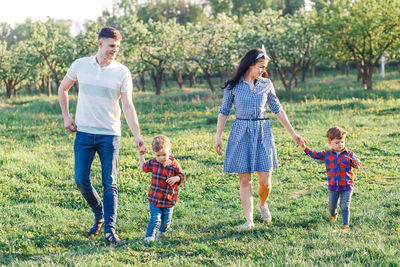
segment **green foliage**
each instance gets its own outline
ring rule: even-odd
[[[194,25],[188,24],[186,28],[186,35],[183,40],[184,41],[185,59],[196,62],[205,76],[211,91],[215,91],[215,88],[210,77],[214,72],[227,71],[231,70],[239,57],[238,50],[238,41],[241,35],[239,25],[235,23],[233,19],[224,14],[219,14],[215,20],[214,20],[206,26]]]
[[[198,4],[187,1],[177,0],[151,0],[146,3],[137,5],[137,14],[138,18],[146,23],[150,21],[149,20],[161,22],[166,22],[171,19],[176,20],[179,24],[183,25],[187,23],[203,24],[208,20],[204,12],[202,7]]]
[[[327,46],[326,53],[338,58],[346,56],[356,61],[363,71],[363,82],[368,89],[372,89],[372,74],[382,55],[388,50],[397,51],[400,47],[399,37],[400,35],[400,2],[395,0],[367,0],[363,1],[339,0],[334,1],[330,1],[320,13],[320,22],[321,30]]]
[[[329,126],[337,124],[348,130],[347,145],[362,161],[362,168],[356,171],[355,186],[351,210],[351,231],[340,231],[340,222],[332,223],[328,221],[328,199],[324,166],[306,156],[272,114],[268,113],[272,123],[280,166],[272,175],[273,188],[268,202],[273,216],[272,224],[262,225],[259,211],[255,210],[256,228],[246,232],[239,231],[244,221],[240,203],[237,175],[222,174],[223,157],[216,156],[214,149],[215,123],[222,96],[221,89],[216,96],[205,89],[192,88],[192,93],[183,93],[178,88],[156,98],[150,94],[138,94],[133,98],[147,145],[155,134],[164,134],[172,138],[172,154],[178,159],[186,174],[186,179],[180,188],[180,199],[175,209],[171,228],[166,239],[150,244],[142,243],[149,217],[147,197],[151,175],[142,173],[138,167],[137,151],[127,125],[123,123],[118,181],[119,197],[117,229],[120,236],[127,241],[127,245],[117,249],[107,245],[101,237],[89,239],[84,235],[94,220],[90,210],[74,183],[73,142],[75,137],[63,129],[63,123],[56,97],[34,96],[0,100],[0,265],[36,266],[49,265],[116,266],[131,265],[179,266],[214,265],[244,266],[291,265],[348,265],[353,266],[398,265],[400,238],[399,142],[400,130],[400,81],[397,73],[391,72],[385,80],[378,79],[374,92],[365,90],[351,78],[326,74],[307,85],[288,92],[277,83],[276,88],[283,106],[297,132],[307,139],[312,148],[320,150],[327,149],[325,131]],[[100,161],[96,156],[92,169],[92,185],[102,194]],[[230,126],[233,120],[233,114],[229,119],[223,135],[223,143],[226,144]],[[76,109],[76,97],[71,95],[71,113]],[[254,176],[253,190],[257,204],[256,188],[257,182]]]

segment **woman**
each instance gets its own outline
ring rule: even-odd
[[[234,76],[225,83],[223,102],[219,112],[215,144],[216,152],[221,156],[221,136],[233,103],[235,110],[236,118],[232,126],[226,149],[223,171],[229,173],[238,173],[240,185],[240,195],[242,206],[246,221],[242,228],[249,229],[253,227],[253,198],[251,185],[253,172],[257,172],[259,184],[258,189],[259,200],[258,204],[263,222],[271,222],[271,215],[266,202],[271,190],[271,173],[273,169],[278,167],[276,149],[269,119],[265,118],[266,104],[276,116],[280,122],[291,135],[298,145],[305,141],[294,131],[276,95],[272,82],[268,79],[261,77],[266,71],[267,65],[270,59],[262,49],[254,49],[247,52],[241,60]]]

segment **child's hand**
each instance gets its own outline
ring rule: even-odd
[[[358,169],[361,165],[361,161],[357,158],[352,158],[351,160],[353,164],[355,167],[356,168]]]
[[[180,181],[180,177],[178,176],[172,176],[174,177],[170,177],[165,181],[171,186]]]

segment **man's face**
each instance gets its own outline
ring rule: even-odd
[[[116,40],[111,38],[103,38],[99,40],[99,48],[101,56],[108,60],[114,60],[119,50],[120,44],[120,40]]]

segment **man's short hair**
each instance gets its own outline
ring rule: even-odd
[[[342,139],[346,137],[347,132],[342,128],[338,126],[334,126],[334,127],[329,128],[326,135],[327,135],[329,141],[333,140],[334,139]]]
[[[101,29],[98,35],[98,40],[99,40],[103,38],[111,38],[118,41],[122,39],[122,37],[119,31],[112,27],[105,27]]]
[[[171,148],[171,143],[168,137],[167,137],[163,135],[159,135],[159,136],[154,137],[152,144],[152,149],[154,152],[158,152],[167,148]]]

